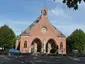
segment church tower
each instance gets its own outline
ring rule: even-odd
[[[48,10],[45,8],[44,7],[41,11],[41,18],[43,19],[44,18],[48,18]]]

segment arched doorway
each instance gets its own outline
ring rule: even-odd
[[[42,48],[42,44],[40,39],[38,38],[37,38],[33,40],[31,44],[31,51],[32,53],[36,53],[39,52],[40,53]]]
[[[18,41],[17,51],[18,50],[20,50],[20,41]]]
[[[58,45],[57,45],[55,40],[53,39],[49,39],[46,45],[46,52],[49,53],[58,53]]]

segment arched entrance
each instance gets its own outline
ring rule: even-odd
[[[58,45],[57,45],[55,40],[53,39],[49,39],[46,45],[46,52],[49,53],[58,53]]]
[[[40,54],[42,47],[41,40],[38,38],[37,38],[33,40],[31,44],[31,51],[32,53],[36,53],[39,52]]]
[[[18,45],[16,49],[19,50],[20,50],[20,41],[18,41]]]

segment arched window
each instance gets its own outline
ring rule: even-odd
[[[24,48],[27,48],[27,41],[25,41],[24,44]]]
[[[46,10],[44,10],[43,13],[43,15],[46,15]]]
[[[64,49],[63,48],[63,43],[61,41],[60,46],[60,50]]]

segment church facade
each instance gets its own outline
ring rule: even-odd
[[[26,29],[21,33],[16,42],[16,49],[20,50],[21,53],[53,53],[62,54],[66,54],[66,37],[55,27],[49,22],[48,17],[48,12],[46,8],[43,8],[41,11],[41,15],[36,19],[38,20],[36,20]]]

